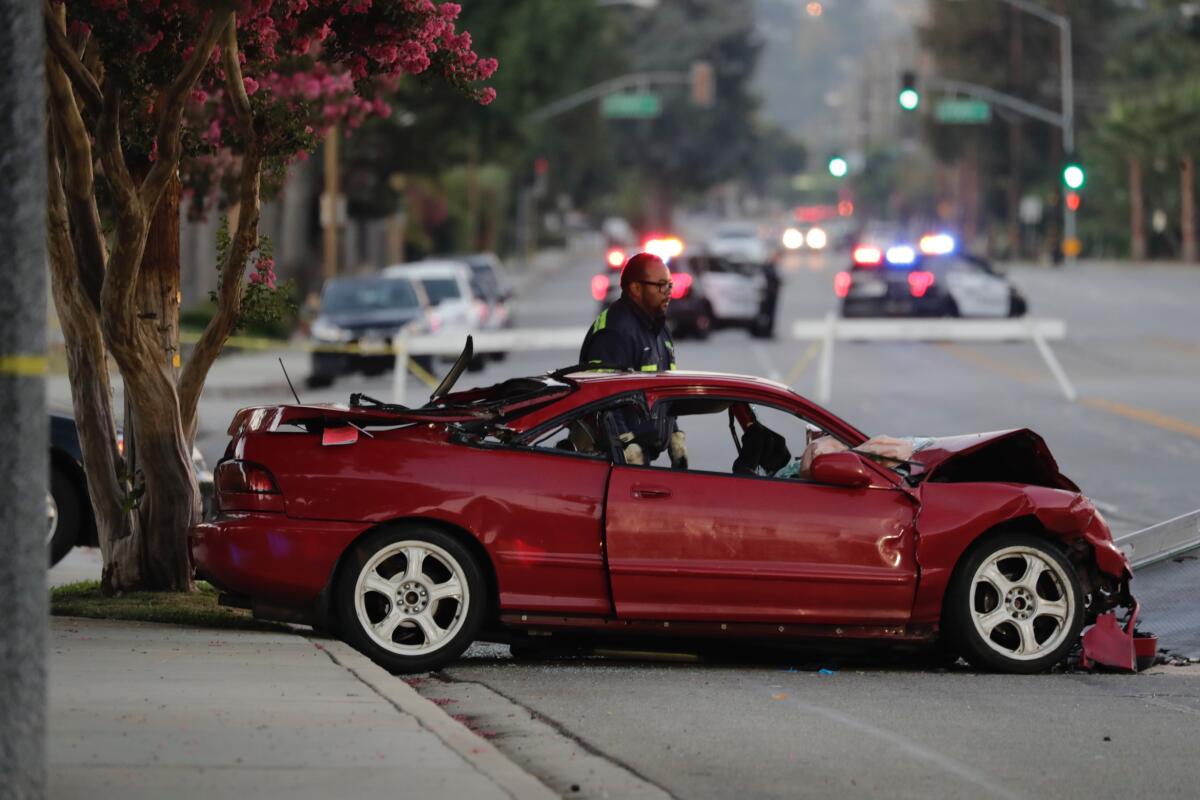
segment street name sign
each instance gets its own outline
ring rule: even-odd
[[[956,99],[941,99],[935,106],[934,112],[935,118],[938,122],[952,124],[985,124],[991,121],[991,105],[985,101],[974,99]]]
[[[648,92],[624,93],[608,95],[601,99],[601,110],[604,117],[611,118],[650,118],[657,117],[661,112],[661,101],[658,95]]]

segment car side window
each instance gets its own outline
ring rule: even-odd
[[[535,432],[523,440],[523,446],[557,453],[578,455],[611,461],[623,460],[624,452],[629,443],[622,440],[622,436],[631,437],[641,429],[647,419],[643,405],[632,399],[627,399],[621,402],[591,407],[566,416]]]
[[[653,467],[762,477],[802,479],[802,458],[815,442],[834,442],[823,429],[794,413],[767,405],[734,400],[664,400],[663,414],[673,421],[673,427],[682,433],[687,466],[682,466],[677,447],[675,454],[667,447],[650,463]]]

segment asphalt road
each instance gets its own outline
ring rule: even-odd
[[[665,663],[609,657],[515,662],[503,646],[480,646],[421,689],[434,698],[457,687],[468,696],[455,710],[467,719],[485,714],[468,689],[492,696],[491,723],[507,720],[495,744],[571,797],[636,796],[611,787],[642,784],[677,797],[1124,797],[1154,794],[1194,796],[1200,779],[1195,760],[1200,729],[1200,673],[1166,666],[1138,676],[1053,675],[1021,678],[832,656],[733,663]],[[1066,403],[1031,344],[838,344],[832,410],[872,434],[939,435],[1027,426],[1044,435],[1066,473],[1102,504],[1116,533],[1129,531],[1196,509],[1195,477],[1200,471],[1200,406],[1195,399],[1200,360],[1200,330],[1195,321],[1200,271],[1169,267],[1134,269],[1083,265],[1067,269],[1017,268],[1011,274],[1030,298],[1033,315],[1066,319],[1069,339],[1054,348],[1081,399]],[[834,306],[830,283],[841,259],[809,256],[787,264],[778,339],[759,342],[740,330],[719,331],[707,342],[680,341],[676,346],[680,367],[760,374],[784,381],[803,394],[814,391],[817,350],[787,337],[790,320],[821,317]],[[390,398],[391,376],[347,378],[322,391],[303,389],[308,356],[296,352],[223,355],[202,398],[199,446],[214,463],[226,444],[225,428],[237,407],[290,399],[274,358],[282,356],[305,401],[345,401],[352,390]],[[599,260],[599,253],[564,261],[558,269],[531,278],[515,307],[519,325],[586,328],[596,313],[587,283]],[[576,777],[568,760],[531,747],[530,720],[577,746],[574,752],[627,768],[628,785]],[[577,352],[515,354],[461,379],[464,388],[573,363]],[[410,402],[429,389],[409,378]]]

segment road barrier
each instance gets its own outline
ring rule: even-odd
[[[824,319],[799,320],[793,324],[792,334],[795,339],[821,341],[823,345],[818,373],[816,400],[824,405],[830,403],[832,392],[834,353],[834,343],[838,340],[861,341],[910,341],[989,342],[1032,341],[1067,400],[1074,401],[1077,395],[1074,388],[1049,346],[1048,341],[1065,339],[1066,325],[1063,320],[1026,318],[970,320],[954,319],[843,319],[830,312]]]
[[[1176,557],[1195,549],[1200,549],[1200,509],[1199,509],[1115,539],[1115,543],[1125,552],[1135,570]]]

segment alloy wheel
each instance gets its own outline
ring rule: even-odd
[[[378,645],[393,653],[406,656],[420,656],[436,652],[454,638],[465,622],[471,601],[468,581],[462,567],[454,557],[444,549],[430,542],[407,540],[390,544],[377,551],[360,570],[356,579],[354,594],[355,612],[364,632]]]
[[[1037,659],[1059,647],[1070,631],[1075,612],[1073,594],[1069,589],[1070,579],[1061,565],[1035,548],[1023,546],[1011,546],[995,551],[981,563],[972,577],[969,596],[971,617],[976,631],[986,646],[1005,658],[1026,661]]]

